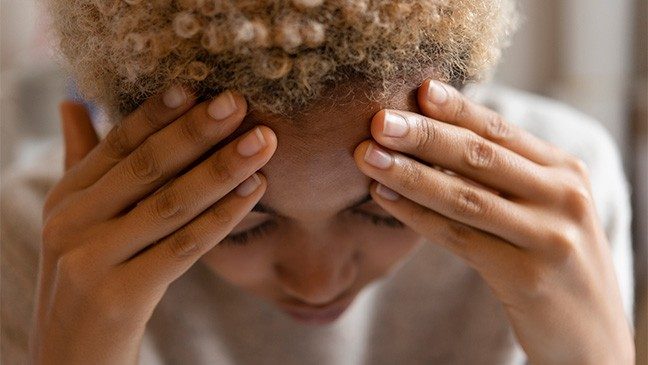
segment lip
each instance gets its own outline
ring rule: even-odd
[[[343,314],[352,302],[355,296],[348,296],[326,306],[321,306],[317,307],[313,306],[295,305],[289,305],[285,303],[279,303],[282,310],[299,322],[311,324],[327,324],[333,322]]]

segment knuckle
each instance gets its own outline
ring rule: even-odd
[[[501,141],[511,138],[513,133],[513,129],[510,124],[506,122],[500,114],[493,112],[491,116],[488,120],[486,126],[485,134],[489,139]]]
[[[421,117],[415,117],[415,123],[417,132],[415,136],[415,142],[418,149],[423,150],[430,148],[434,143],[436,139],[437,135],[437,129],[438,127],[435,122],[427,118]]]
[[[592,207],[592,199],[588,190],[580,184],[572,183],[566,185],[563,189],[563,198],[564,204],[571,217],[572,217],[579,221],[585,217],[586,217]]]
[[[180,125],[180,130],[179,132],[182,138],[193,144],[203,145],[207,145],[211,142],[206,132],[202,130],[201,125],[194,120],[185,120]]]
[[[221,227],[226,227],[230,225],[234,219],[234,218],[231,212],[223,207],[215,207],[209,211],[210,216],[210,220],[211,224],[216,226],[220,228]]]
[[[174,189],[168,188],[159,193],[156,197],[154,202],[152,211],[151,215],[154,217],[158,217],[165,220],[170,219],[179,215],[183,211],[184,205],[182,204],[182,200],[177,192]]]
[[[567,231],[562,227],[559,229],[553,229],[549,230],[548,234],[549,234],[548,242],[552,251],[556,250],[561,248],[570,246],[572,244],[571,238]]]
[[[455,221],[451,221],[446,225],[446,229],[444,231],[445,241],[451,245],[456,247],[461,248],[468,244],[474,237],[474,232],[472,228],[462,223]]]
[[[212,181],[221,183],[230,181],[235,178],[232,164],[225,155],[224,151],[220,150],[210,161],[208,170]]]
[[[56,264],[56,275],[57,285],[59,284],[63,285],[73,293],[78,294],[86,293],[90,289],[91,283],[91,277],[85,269],[88,263],[88,261],[84,254],[79,251],[71,251],[59,257]]]
[[[171,236],[170,240],[167,244],[170,258],[174,260],[183,260],[191,256],[197,252],[199,248],[198,240],[196,236],[187,229],[181,229]]]
[[[119,160],[125,158],[130,152],[130,144],[128,135],[125,130],[122,123],[117,123],[108,134],[105,139],[105,150],[108,156],[114,159]]]
[[[453,103],[453,108],[452,115],[454,120],[463,120],[469,117],[469,111],[470,109],[467,100],[457,92],[453,92],[451,95],[451,99]]]
[[[475,251],[475,247],[472,243],[475,239],[475,230],[469,226],[457,221],[450,221],[447,225],[444,236],[445,244],[456,254],[464,260],[471,266],[476,268],[480,266],[480,255]]]
[[[411,227],[417,227],[427,229],[429,228],[429,212],[427,208],[423,206],[417,205],[409,212],[408,223]]]
[[[492,145],[485,139],[480,137],[473,133],[470,133],[474,135],[469,138],[468,147],[465,154],[465,163],[473,168],[482,169],[487,169],[492,168],[495,160],[495,151]]]
[[[423,173],[419,167],[415,164],[411,162],[407,162],[403,164],[403,169],[402,174],[399,174],[400,183],[403,188],[407,191],[412,191],[421,189],[421,185],[423,177]]]
[[[475,190],[477,189],[464,185],[462,185],[456,194],[453,194],[454,200],[450,205],[456,215],[461,216],[482,216],[485,212],[485,205],[483,197]]]
[[[569,169],[572,171],[576,172],[580,177],[587,178],[589,177],[589,169],[587,165],[582,159],[575,157],[571,157],[567,159],[566,163]]]
[[[552,262],[563,262],[575,256],[578,248],[578,229],[573,226],[564,224],[557,228],[549,229],[547,233],[547,251]]]
[[[147,101],[141,106],[141,112],[142,120],[145,125],[152,130],[157,130],[164,126],[163,120],[164,121],[160,113],[161,106],[159,100],[154,98]]]
[[[128,164],[130,172],[137,182],[146,184],[154,182],[160,179],[162,175],[162,171],[158,160],[156,157],[152,144],[148,141],[140,146],[131,156]]]

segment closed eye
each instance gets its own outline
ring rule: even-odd
[[[250,239],[254,237],[258,237],[262,236],[269,230],[273,228],[277,225],[276,221],[272,220],[268,220],[252,228],[235,234],[231,234],[225,237],[219,245],[225,243],[229,245],[242,245],[247,244]]]
[[[244,231],[226,236],[219,245],[245,245],[253,238],[257,238],[262,237],[277,226],[277,222],[273,220],[268,220],[254,227]],[[394,217],[383,216],[370,213],[360,210],[351,210],[352,214],[369,221],[373,224],[379,226],[385,226],[395,228],[403,228],[405,225]]]
[[[383,225],[395,228],[403,228],[404,224],[395,218],[393,217],[384,216],[368,213],[364,211],[360,210],[354,210],[353,213],[370,220],[373,224],[378,225]]]

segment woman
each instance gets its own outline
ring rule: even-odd
[[[65,109],[66,139],[65,172],[44,196],[40,265],[29,268],[37,273],[29,357],[35,363],[275,363],[525,363],[633,363],[634,353],[628,307],[631,299],[627,267],[627,191],[610,188],[625,184],[616,147],[603,129],[577,113],[541,99],[505,90],[482,90],[481,102],[470,100],[459,91],[467,83],[484,77],[494,64],[515,22],[512,2],[495,0],[371,2],[301,0],[285,1],[50,1],[62,49],[85,94],[103,106],[115,126],[102,141],[95,136],[86,114]],[[600,146],[599,154],[585,153],[594,142]]]

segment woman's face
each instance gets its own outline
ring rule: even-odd
[[[408,89],[393,93],[389,100],[370,102],[360,97],[318,102],[290,121],[274,116],[250,113],[238,130],[244,131],[260,123],[274,129],[278,142],[276,153],[260,171],[267,177],[268,185],[266,192],[255,209],[246,216],[229,235],[234,238],[224,240],[201,259],[211,270],[232,284],[281,306],[324,306],[336,301],[335,308],[344,307],[368,284],[387,275],[405,261],[410,253],[423,242],[422,237],[407,227],[403,226],[368,197],[369,178],[359,171],[353,159],[353,151],[361,141],[370,137],[369,125],[372,116],[379,110],[386,107],[417,111],[413,90]],[[321,315],[312,317],[310,323],[323,323],[332,320],[331,316]],[[345,95],[338,88],[335,92]]]

